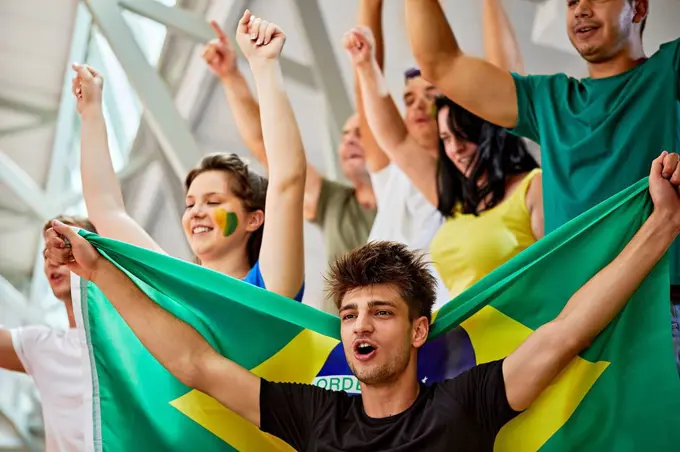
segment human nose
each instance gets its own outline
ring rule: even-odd
[[[592,16],[592,5],[590,4],[590,0],[579,0],[574,10],[574,14],[576,18],[587,18]]]
[[[371,317],[368,313],[359,313],[354,324],[354,333],[358,335],[369,333],[373,332],[373,325]]]

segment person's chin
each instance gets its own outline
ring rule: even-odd
[[[206,241],[207,237],[192,237],[192,240],[190,242],[192,250],[195,255],[199,256],[206,253],[210,253],[214,246],[213,240],[207,240]]]
[[[428,130],[432,127],[432,123],[429,121],[412,121],[408,127],[414,131],[422,133],[423,130]]]
[[[347,164],[343,169],[343,171],[348,180],[352,180],[367,175],[367,170],[364,162],[362,161],[360,162],[352,162],[351,164]]]
[[[602,45],[597,45],[594,43],[587,43],[575,44],[574,40],[572,40],[572,44],[582,58],[591,63],[597,63],[601,61],[606,59],[602,54],[601,49]]]
[[[210,259],[214,253],[212,251],[212,247],[201,246],[201,247],[194,248],[192,251],[196,257],[203,261],[207,260],[211,260]]]
[[[53,293],[56,298],[63,301],[65,299],[69,297],[71,293],[70,280],[69,280],[66,285],[60,283],[58,287],[51,287]]]
[[[438,140],[437,129],[432,123],[428,122],[421,122],[417,123],[413,123],[408,129],[409,133],[417,140],[421,142],[429,140],[434,139]]]

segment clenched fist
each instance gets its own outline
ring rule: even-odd
[[[257,60],[270,60],[278,58],[285,42],[286,37],[282,30],[276,25],[261,19],[252,15],[250,11],[246,10],[238,25],[236,39],[245,57],[252,63]]]
[[[102,103],[102,93],[104,80],[101,74],[89,65],[73,63],[72,68],[76,73],[72,80],[72,91],[77,100],[77,111],[81,116],[92,110],[97,110],[101,109]]]
[[[87,240],[79,235],[76,230],[61,222],[56,220],[52,222],[52,227],[45,233],[45,257],[49,263],[55,266],[66,265],[70,271],[87,280],[92,280],[100,263],[104,259],[99,253]]]
[[[356,67],[362,66],[372,62],[375,56],[375,39],[370,29],[363,27],[355,27],[344,35],[343,40],[343,46],[349,55],[353,65]]]
[[[680,156],[676,153],[669,153],[665,151],[652,163],[649,179],[649,191],[654,204],[655,211],[662,213],[666,219],[674,224],[680,233]]]

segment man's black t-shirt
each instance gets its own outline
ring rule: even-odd
[[[475,367],[455,378],[429,386],[421,385],[420,392],[414,404],[404,412],[387,418],[370,418],[365,414],[360,396],[351,396],[343,392],[335,392],[309,385],[285,383],[272,383],[262,379],[260,394],[260,408],[261,430],[281,438],[300,452],[371,451],[492,451],[495,438],[501,427],[518,414],[508,404],[502,372],[502,360]]]

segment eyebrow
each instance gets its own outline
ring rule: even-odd
[[[368,308],[382,307],[384,306],[396,308],[396,304],[390,301],[382,300],[375,300],[368,302]],[[356,303],[350,303],[340,308],[339,313],[347,310],[356,310],[358,307]]]
[[[212,192],[202,195],[202,197],[207,197],[215,195],[225,195],[225,193],[219,192]],[[187,194],[185,197],[186,198],[193,198],[196,196]]]

